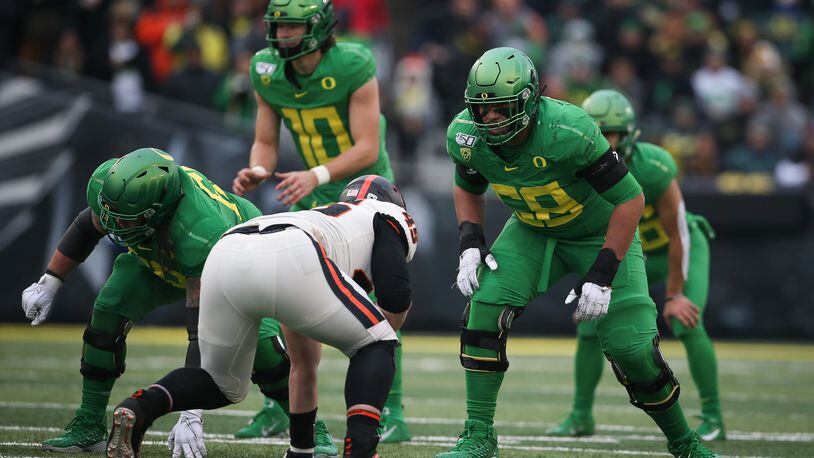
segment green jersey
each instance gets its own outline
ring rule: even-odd
[[[669,243],[669,238],[660,221],[656,205],[658,200],[666,190],[677,174],[677,167],[670,153],[664,149],[654,144],[643,142],[637,142],[632,153],[627,161],[629,170],[641,185],[645,198],[645,207],[639,225],[639,232],[644,253],[651,253],[665,249]]]
[[[153,238],[135,246],[129,247],[128,251],[136,255],[141,263],[170,285],[185,289],[187,277],[199,277],[210,250],[224,232],[233,226],[260,215],[260,211],[249,201],[224,191],[218,186],[207,179],[202,173],[187,167],[180,167],[179,171],[182,196],[172,217],[162,227]],[[101,181],[115,161],[109,161],[106,167],[99,168],[89,182],[89,196],[96,195],[101,187]],[[88,200],[92,211],[98,216],[100,212],[98,201],[92,198]],[[163,244],[159,240],[169,241]]]
[[[308,168],[328,163],[354,144],[350,129],[349,107],[351,94],[376,76],[376,63],[370,50],[359,44],[342,42],[330,47],[313,73],[305,76],[292,73],[301,87],[295,87],[285,76],[285,63],[276,52],[267,48],[255,53],[250,65],[250,74],[253,87],[260,96],[282,119],[293,137],[295,146],[303,161]],[[367,174],[377,174],[392,180],[393,176],[384,142],[386,129],[385,117],[380,116],[380,138],[378,160],[355,175],[319,186],[308,196],[303,199],[304,206],[308,208],[335,202],[346,185],[355,177]]]
[[[567,103],[541,96],[538,111],[531,127],[532,131],[522,145],[490,147],[481,139],[468,111],[464,110],[454,118],[447,131],[447,152],[457,165],[455,183],[466,191],[479,194],[485,192],[489,184],[503,203],[512,209],[519,220],[549,236],[571,239],[604,234],[611,214],[615,205],[631,199],[642,191],[629,175],[601,195],[583,178],[577,176],[578,172],[592,164],[611,148],[595,123],[583,109]]]

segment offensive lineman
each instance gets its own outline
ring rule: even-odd
[[[410,306],[411,291],[407,264],[414,254],[419,234],[398,190],[385,178],[370,174],[353,180],[342,193],[340,203],[305,211],[257,217],[228,231],[211,251],[203,271],[199,333],[202,367],[177,369],[149,387],[124,400],[114,412],[113,428],[107,450],[109,457],[138,457],[142,436],[155,419],[171,411],[196,408],[213,409],[241,401],[247,394],[260,321],[267,316],[282,322],[293,364],[319,365],[321,342],[338,348],[350,358],[345,387],[347,429],[343,456],[366,458],[376,456],[379,420],[395,370],[393,353],[398,342],[394,329],[400,327]],[[290,383],[291,437],[287,457],[313,457],[317,398],[316,378]],[[367,299],[371,289],[377,293],[378,305]]]
[[[332,2],[328,0],[270,0],[265,17],[268,47],[255,54],[250,65],[250,74],[258,105],[255,127],[255,139],[251,150],[249,167],[240,170],[233,183],[233,191],[240,196],[258,187],[277,167],[281,118],[292,135],[297,150],[308,170],[274,174],[283,181],[275,187],[282,191],[278,199],[296,211],[336,202],[342,190],[353,178],[367,174],[378,174],[392,181],[393,175],[385,146],[386,122],[380,111],[376,65],[372,53],[362,45],[350,43],[334,43],[333,30],[336,23]],[[396,350],[396,374],[382,420],[382,442],[399,442],[411,439],[403,414],[401,382],[401,347]],[[271,435],[286,427],[279,421],[279,408],[268,402],[249,425],[238,432],[236,437],[258,437]],[[261,326],[260,347],[270,345],[266,324]],[[274,378],[274,375],[255,372],[255,379]],[[318,429],[327,434],[320,420]],[[333,442],[323,440],[325,446],[333,446]],[[302,368],[293,367],[293,373]]]
[[[68,275],[87,258],[101,238],[106,234],[117,244],[129,250],[116,258],[111,274],[95,300],[91,317],[83,336],[84,341],[80,371],[83,377],[82,401],[75,417],[60,436],[44,441],[42,449],[63,452],[103,452],[107,438],[105,414],[112,387],[125,370],[126,338],[131,327],[156,307],[186,299],[186,326],[189,338],[186,366],[198,366],[200,362],[197,333],[200,278],[206,256],[221,234],[231,227],[259,215],[260,211],[249,201],[225,192],[195,169],[178,166],[169,154],[154,148],[141,148],[120,158],[107,160],[94,171],[87,188],[88,208],[80,212],[61,240],[39,282],[31,285],[22,294],[23,310],[35,326],[47,319],[55,295]],[[174,456],[205,454],[201,411],[184,411],[171,433],[169,443]],[[272,368],[288,373],[287,354],[282,349],[265,358]],[[279,336],[279,323],[271,323]]]
[[[670,153],[657,145],[636,141],[640,133],[633,108],[625,96],[615,90],[599,90],[590,95],[583,103],[583,107],[594,119],[611,146],[621,153],[630,171],[643,188],[646,204],[639,227],[649,284],[666,282],[665,306],[662,315],[675,336],[680,339],[686,350],[689,368],[701,397],[702,422],[696,430],[702,440],[725,440],[725,434],[718,391],[717,362],[713,345],[703,326],[703,310],[706,305],[709,282],[709,240],[715,235],[705,218],[685,212],[681,191],[676,180],[677,167]],[[575,357],[575,392],[572,411],[564,421],[545,433],[557,436],[582,436],[594,434],[592,410],[595,390],[601,377],[604,364],[594,321],[580,322],[577,327],[577,349]]]
[[[471,299],[465,311],[461,337],[461,362],[466,370],[468,420],[456,446],[437,457],[490,457],[498,454],[497,437],[493,424],[498,392],[508,365],[505,348],[512,320],[521,313],[528,302],[571,271],[582,276],[566,299],[567,304],[575,302],[577,320],[595,320],[601,347],[630,395],[631,403],[646,412],[655,421],[668,439],[668,450],[677,457],[716,456],[699,442],[698,435],[688,427],[678,400],[678,383],[658,349],[655,304],[649,299],[641,248],[636,229],[644,204],[642,190],[591,119],[581,108],[540,95],[536,69],[530,59],[516,48],[491,49],[477,60],[469,73],[465,95],[466,109],[454,118],[447,132],[448,153],[457,166],[453,193],[460,230],[459,290]],[[483,233],[485,199],[482,195],[490,184],[501,200],[515,211],[489,252]]]

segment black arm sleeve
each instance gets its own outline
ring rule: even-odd
[[[62,254],[78,262],[84,262],[104,235],[96,229],[93,223],[91,209],[88,207],[80,212],[64,234],[57,247]]]
[[[625,177],[628,171],[626,164],[619,158],[617,153],[611,147],[607,151],[594,162],[585,168],[577,172],[576,176],[580,178],[585,178],[598,193],[605,192]]]
[[[390,222],[382,214],[376,214],[373,223],[375,236],[373,246],[371,265],[372,280],[379,306],[383,309],[393,313],[399,313],[407,310],[411,303],[411,288],[406,256],[406,251],[401,227],[397,224]]]

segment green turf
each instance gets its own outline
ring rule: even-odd
[[[621,453],[627,456],[665,456],[665,442],[648,417],[628,404],[625,392],[607,369],[599,388],[595,417],[600,429],[595,437],[567,440],[543,437],[545,428],[564,417],[571,403],[573,341],[569,339],[536,339],[514,338],[509,347],[511,366],[500,396],[497,417],[501,456],[594,457]],[[717,344],[724,411],[730,440],[714,444],[714,448],[726,456],[814,457],[814,392],[810,389],[814,375],[814,346],[735,343]],[[82,327],[52,325],[38,327],[0,325],[0,456],[56,456],[39,450],[40,441],[56,435],[71,417],[80,397],[81,378],[78,372]],[[464,418],[463,372],[457,360],[457,337],[407,337],[405,341],[405,405],[414,439],[410,444],[382,445],[379,450],[383,457],[431,456],[453,443]],[[137,388],[146,386],[183,362],[186,341],[183,329],[136,328],[128,340],[127,371],[113,390],[114,404]],[[231,434],[242,426],[260,404],[260,395],[254,390],[242,404],[204,415],[208,449],[211,457],[281,456],[285,449],[285,438],[256,442],[232,440]],[[337,439],[344,435],[342,387],[347,360],[339,353],[327,348],[321,368],[320,393],[320,412]],[[690,416],[698,413],[697,393],[688,375],[682,347],[669,339],[662,348],[682,383],[682,403]],[[157,421],[147,439],[144,456],[170,456],[163,443],[177,416],[172,415]]]

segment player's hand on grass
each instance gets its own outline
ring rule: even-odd
[[[173,428],[168,437],[168,447],[172,453],[172,458],[202,458],[207,456],[207,451],[204,442],[204,438],[202,414],[202,410],[192,410],[182,412],[177,423]]]
[[[497,262],[492,254],[484,247],[480,248],[475,247],[466,249],[462,252],[459,258],[459,264],[456,282],[459,290],[467,297],[472,295],[479,287],[477,276],[477,270],[480,265],[485,263],[488,268],[493,271],[498,268]]]
[[[612,292],[611,286],[620,262],[613,251],[608,248],[604,248],[599,251],[596,259],[590,269],[585,275],[569,293],[564,304],[570,304],[578,299],[574,317],[576,321],[583,321],[597,319],[607,314]]]
[[[267,171],[264,167],[258,165],[251,168],[244,168],[240,170],[234,180],[232,189],[234,193],[240,196],[255,189],[267,179],[271,177],[271,173]]]
[[[22,292],[22,308],[27,319],[32,320],[31,324],[35,326],[46,320],[50,313],[54,298],[57,292],[62,285],[63,281],[51,274],[45,273],[38,282],[31,285]]]
[[[666,301],[662,315],[669,328],[672,328],[671,318],[675,318],[683,325],[687,328],[693,328],[698,324],[700,313],[700,309],[682,293],[671,297]]]
[[[315,173],[309,170],[304,171],[289,172],[281,173],[279,172],[274,175],[282,181],[274,188],[282,191],[277,199],[281,201],[286,205],[292,205],[296,203],[304,197],[312,192],[318,185],[318,179]]]

